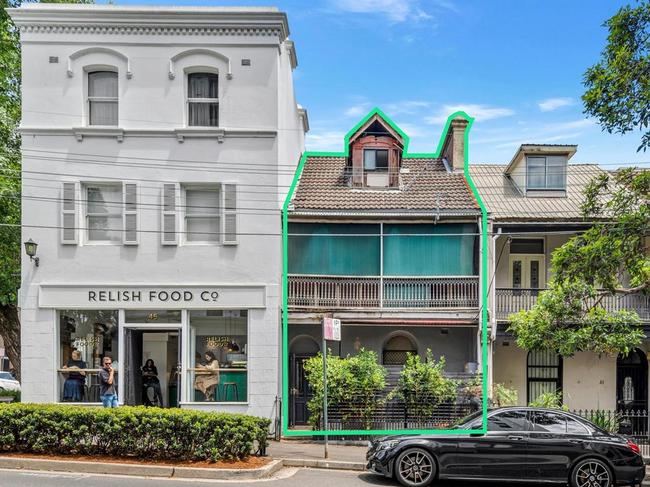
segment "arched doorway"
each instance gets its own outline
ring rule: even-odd
[[[635,349],[625,356],[621,354],[617,357],[617,410],[621,411],[640,410],[647,410],[648,404],[648,362],[645,353],[639,349]]]
[[[305,361],[318,354],[320,348],[316,340],[312,337],[308,335],[301,335],[294,338],[291,342],[289,348],[289,358],[290,362],[289,379],[289,426],[304,425],[308,424],[309,414],[307,406],[313,394],[306,379],[304,367]]]
[[[553,351],[545,350],[530,350],[527,356],[527,403],[534,401],[542,394],[549,393],[559,393],[562,389],[562,357]]]
[[[384,344],[382,351],[382,363],[386,366],[403,366],[406,362],[408,354],[417,354],[418,349],[414,339],[403,333],[399,333],[390,337]]]

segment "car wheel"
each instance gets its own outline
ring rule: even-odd
[[[396,479],[403,485],[407,487],[421,487],[429,485],[435,478],[437,469],[435,461],[432,455],[425,450],[418,448],[409,448],[401,453],[397,458],[394,468]]]
[[[575,466],[571,474],[570,483],[572,487],[612,487],[614,484],[613,478],[610,468],[602,461],[594,458],[582,460]]]

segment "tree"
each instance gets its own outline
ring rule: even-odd
[[[610,133],[624,134],[637,129],[644,131],[638,151],[647,149],[650,144],[650,1],[641,1],[636,7],[624,6],[603,25],[609,29],[607,42],[600,61],[586,71],[583,82],[587,90],[582,97],[586,113],[596,118],[604,129]]]
[[[21,71],[21,61],[19,33],[8,14],[6,9],[20,6],[20,0],[0,0],[0,335],[4,340],[8,356],[15,369],[18,379],[20,379],[20,324],[17,305],[17,291],[20,285],[21,232],[20,195],[21,186],[20,177],[20,137],[17,130],[20,122],[21,104],[20,93]],[[93,3],[88,0],[54,0],[46,3]]]
[[[570,356],[579,351],[613,354],[628,353],[644,339],[639,317],[633,310],[609,311],[603,305],[605,298],[650,293],[650,254],[648,246],[650,239],[650,172],[627,167],[612,174],[604,173],[590,182],[585,190],[585,198],[581,209],[585,220],[598,222],[584,232],[575,236],[553,252],[551,266],[553,276],[547,291],[541,292],[537,304],[529,311],[522,311],[510,316],[510,330],[516,335],[518,345],[526,349],[552,349],[564,356]]]

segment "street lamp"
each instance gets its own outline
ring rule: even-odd
[[[39,265],[39,259],[36,255],[37,247],[39,245],[30,238],[28,241],[24,242],[25,249],[26,253],[30,258],[31,261],[34,261],[36,267],[40,266]]]

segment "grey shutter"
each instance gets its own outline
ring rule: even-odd
[[[164,245],[178,245],[178,201],[180,189],[179,184],[173,183],[163,183],[161,210],[161,243]]]
[[[77,183],[73,182],[64,182],[62,185],[61,210],[61,244],[78,244],[78,232],[77,197],[78,193],[77,188]]]
[[[227,183],[223,185],[224,202],[223,207],[223,236],[222,243],[225,245],[234,245],[238,243],[237,236],[237,192],[235,184]]]
[[[136,245],[139,243],[138,212],[138,187],[136,183],[123,183],[123,245]]]

